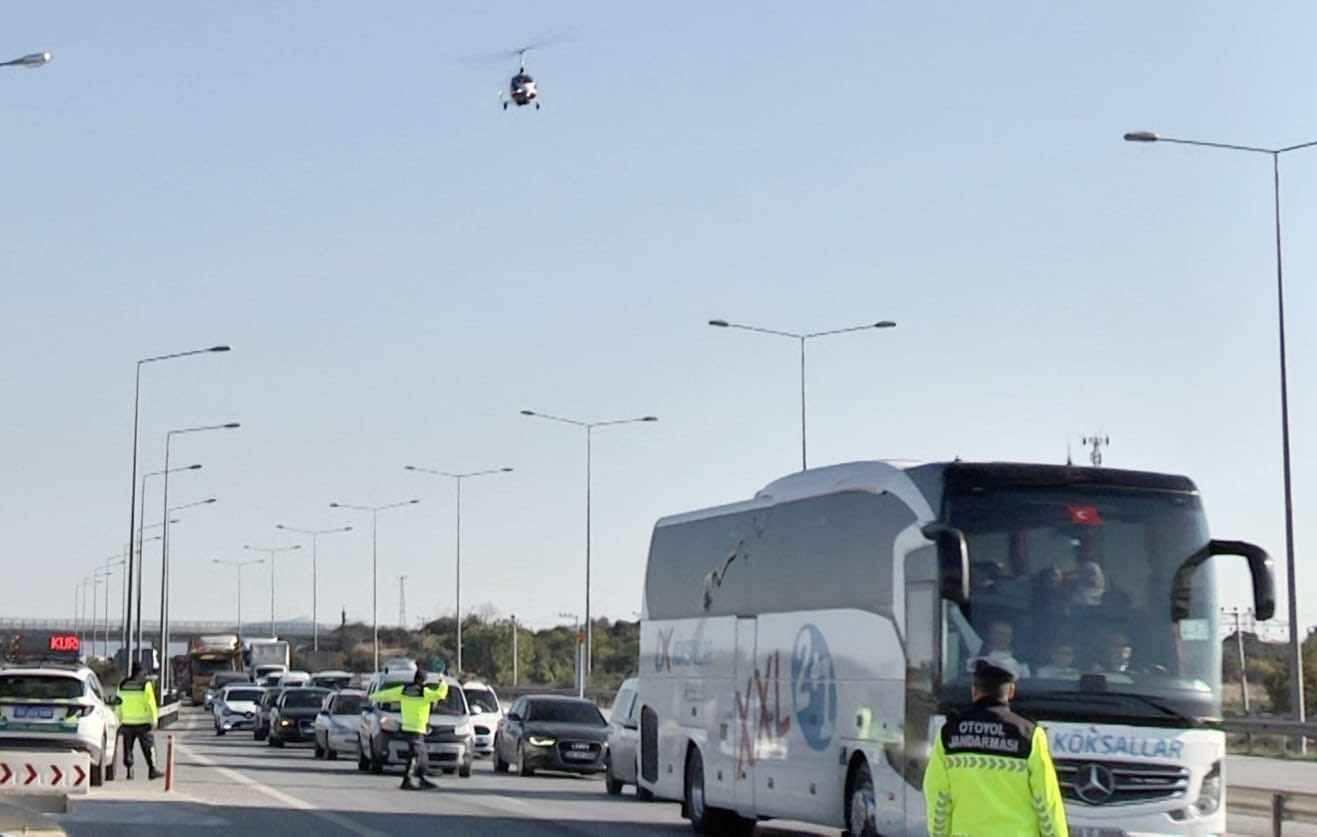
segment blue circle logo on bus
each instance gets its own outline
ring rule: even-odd
[[[813,750],[820,751],[826,749],[834,738],[837,722],[837,690],[834,666],[826,641],[821,631],[814,624],[807,624],[800,629],[795,639],[791,663],[791,679],[794,716],[804,739]]]

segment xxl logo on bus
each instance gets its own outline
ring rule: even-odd
[[[763,673],[758,668],[747,682],[746,690],[736,692],[736,707],[740,728],[737,761],[738,775],[742,767],[757,764],[759,746],[772,746],[788,735],[794,719],[808,747],[817,751],[826,750],[835,735],[837,716],[837,692],[835,670],[828,646],[822,632],[812,623],[800,628],[793,644],[790,673],[791,707],[789,712],[785,709],[781,695],[782,665],[779,652],[774,652],[766,658]],[[751,710],[757,696],[758,712],[752,723]]]
[[[758,747],[761,741],[770,744],[785,737],[791,728],[791,715],[784,714],[780,692],[780,680],[781,666],[779,652],[774,652],[766,658],[763,674],[757,667],[748,681],[745,692],[737,691],[735,697],[740,730],[736,768],[738,776],[743,767],[756,765],[758,759]],[[758,715],[752,725],[751,710],[754,697],[758,697]]]

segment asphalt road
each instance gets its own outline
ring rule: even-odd
[[[68,834],[107,837],[148,834],[277,834],[281,837],[434,833],[512,837],[519,835],[686,835],[690,832],[675,803],[637,801],[631,788],[620,798],[606,796],[601,779],[538,774],[531,778],[493,774],[489,761],[477,761],[471,779],[440,775],[438,791],[402,792],[398,769],[379,776],[358,772],[355,760],[315,761],[308,745],[273,749],[240,732],[216,738],[205,714],[190,709],[178,726],[161,734],[156,746],[163,756],[166,734],[173,732],[176,744],[176,791],[165,795],[159,782],[147,783],[140,760],[137,779],[110,783],[73,805],[71,813],[59,818]],[[1232,783],[1276,788],[1294,784],[1310,789],[1317,780],[1317,766],[1253,759],[1232,759],[1227,772]],[[1266,820],[1231,816],[1230,834],[1270,834]],[[759,835],[837,834],[831,830],[761,824]],[[1285,833],[1311,834],[1306,827]]]
[[[191,709],[173,730],[176,743],[176,792],[169,796],[160,791],[160,783],[144,783],[140,764],[135,782],[112,782],[60,819],[70,835],[137,835],[148,833],[278,834],[282,837],[432,833],[483,835],[557,834],[562,835],[672,835],[689,833],[675,804],[639,802],[629,790],[621,799],[606,796],[602,779],[540,775],[530,778],[494,775],[488,761],[478,761],[471,779],[439,775],[440,790],[420,792],[399,791],[400,769],[378,776],[357,771],[355,760],[316,761],[308,745],[276,749],[254,741],[249,732],[235,732],[216,738],[204,714]],[[156,747],[164,752],[163,734]]]

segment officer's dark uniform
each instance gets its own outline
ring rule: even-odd
[[[949,717],[936,740],[923,783],[930,837],[959,837],[963,835],[1002,837],[1065,837],[1068,833],[1064,805],[1045,733],[1038,725],[1013,712],[1006,703],[989,697],[976,702],[969,710]],[[979,661],[975,674],[999,675],[1004,683],[1014,679],[1014,674],[985,661]]]

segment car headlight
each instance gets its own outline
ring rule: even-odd
[[[555,739],[551,737],[537,736],[529,736],[528,741],[532,746],[541,747],[552,747],[555,743]]]
[[[289,719],[280,719],[280,726],[291,726],[293,722]]]
[[[454,734],[460,737],[464,737],[470,734],[472,729],[470,724],[460,724],[454,727]]]
[[[1193,807],[1200,816],[1209,816],[1215,814],[1220,806],[1223,784],[1222,761],[1218,760],[1213,765],[1204,778],[1198,798]]]

